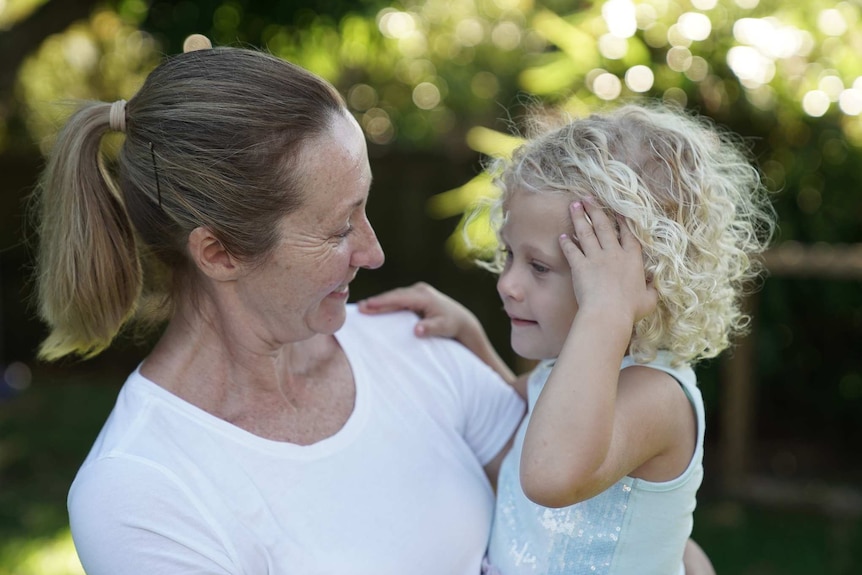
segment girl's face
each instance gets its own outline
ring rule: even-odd
[[[553,194],[534,193],[517,190],[510,197],[504,206],[507,216],[500,233],[506,252],[506,263],[496,285],[506,312],[511,319],[511,345],[515,352],[528,359],[551,359],[559,355],[578,308],[572,284],[571,270],[559,245],[559,235],[573,233],[568,207],[573,197]]]

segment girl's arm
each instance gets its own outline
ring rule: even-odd
[[[358,302],[360,311],[369,314],[384,313],[401,310],[411,310],[421,318],[414,328],[415,334],[420,337],[434,336],[451,338],[458,341],[494,370],[508,383],[520,392],[525,380],[516,376],[495,350],[476,316],[463,305],[422,281],[406,288],[398,288]]]
[[[676,471],[679,457],[653,459],[668,454],[679,433],[691,422],[691,408],[675,380],[665,373],[637,365],[620,372],[621,361],[628,347],[635,322],[655,309],[658,294],[646,283],[640,245],[624,222],[620,222],[619,234],[611,221],[600,209],[575,203],[570,210],[578,245],[565,236],[561,238],[561,246],[571,267],[574,289],[579,307],[561,352],[532,413],[524,444],[521,462],[521,481],[525,494],[536,503],[551,507],[567,506],[599,494],[624,476],[649,463],[650,479],[665,474],[664,464]]]

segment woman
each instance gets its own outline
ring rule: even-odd
[[[79,556],[88,575],[176,573],[225,574],[478,574],[486,545],[493,506],[492,482],[505,445],[522,416],[523,402],[495,373],[454,341],[414,339],[410,314],[367,319],[346,306],[350,283],[360,268],[379,268],[384,256],[364,212],[371,179],[363,134],[334,88],[303,69],[259,52],[237,49],[203,49],[171,58],[153,71],[130,102],[89,103],[73,115],[59,136],[42,180],[38,283],[41,314],[52,330],[40,350],[43,358],[98,354],[141,307],[143,287],[161,276],[141,274],[155,257],[167,270],[167,327],[150,354],[129,377],[106,424],[76,478],[69,494],[70,524]],[[109,130],[124,132],[116,184],[99,159],[100,137]]]

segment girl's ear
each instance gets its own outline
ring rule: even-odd
[[[216,281],[230,281],[238,278],[242,270],[242,266],[225,248],[220,240],[206,227],[201,226],[194,229],[189,235],[187,247],[191,258],[199,270],[207,276]]]

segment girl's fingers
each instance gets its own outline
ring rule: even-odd
[[[373,296],[359,302],[358,305],[361,312],[369,314],[384,313],[401,310],[423,311],[425,302],[420,298],[414,296],[408,289],[402,288],[398,288]]]
[[[584,257],[584,255],[577,243],[567,234],[562,234],[558,238],[562,251],[570,266],[573,267],[579,259]]]
[[[615,226],[604,210],[586,201],[584,206],[585,212],[591,221],[591,229],[597,240],[600,246],[606,249],[616,245],[620,245],[620,240]]]
[[[570,204],[570,214],[575,232],[575,237],[577,241],[577,248],[584,254],[593,249],[601,247],[595,233],[593,224],[588,219],[583,202],[578,201]]]
[[[371,315],[386,313],[399,310],[404,308],[399,306],[379,304],[375,302],[371,302],[370,300],[362,300],[357,303],[360,312]]]
[[[451,338],[455,335],[453,327],[447,319],[441,316],[432,317],[420,320],[416,325],[414,329],[415,334],[420,337],[433,337],[431,336]]]

